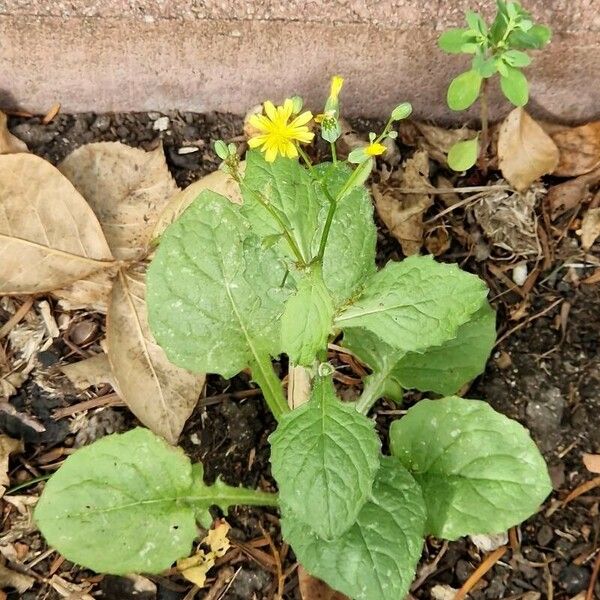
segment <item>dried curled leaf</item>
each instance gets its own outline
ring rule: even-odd
[[[0,498],[4,495],[6,488],[9,484],[8,470],[9,466],[9,457],[11,454],[24,451],[22,441],[13,439],[6,435],[0,435]]]
[[[0,155],[5,154],[10,154],[28,152],[28,147],[24,142],[10,133],[7,127],[7,116],[0,110]]]
[[[600,167],[588,173],[550,188],[548,192],[546,200],[550,208],[552,221],[556,219],[568,211],[573,209],[585,200],[588,195],[589,191],[600,183]]]
[[[123,400],[142,423],[156,433],[163,436],[168,442],[175,444],[187,419],[192,413],[204,384],[205,376],[191,373],[172,364],[155,341],[148,327],[145,297],[146,293],[145,276],[141,273],[130,270],[120,270],[114,284],[107,320],[107,353],[115,381]]]
[[[542,176],[554,172],[559,162],[559,150],[550,136],[546,134],[542,127],[535,121],[521,108],[515,108],[506,118],[500,127],[498,141],[498,165],[504,176],[518,191],[524,191],[534,182]]]
[[[53,296],[59,299],[61,308],[68,311],[82,309],[90,310],[104,314],[107,313],[113,282],[119,267],[115,266],[113,268],[109,268],[93,273],[84,279],[78,280],[66,287],[52,291]]]
[[[229,174],[222,170],[218,170],[209,174],[173,195],[159,217],[154,229],[153,237],[158,238],[170,224],[178,218],[183,212],[199,195],[204,190],[210,190],[224,196],[236,204],[242,204],[242,197],[239,186]],[[245,161],[241,161],[239,168],[242,174],[245,168]]]
[[[47,292],[65,286],[94,272],[113,266],[113,258],[99,223],[90,207],[69,181],[51,164],[31,154],[21,153],[0,156],[0,294],[18,294]]]
[[[550,134],[560,153],[560,160],[553,173],[558,176],[575,176],[582,175],[600,167],[600,120],[577,127],[564,129]]]
[[[147,249],[155,223],[172,196],[178,189],[167,167],[162,147],[150,152],[115,142],[100,142],[82,146],[70,154],[59,166],[60,170],[86,199],[97,216],[113,254],[117,259],[126,260],[143,258],[147,253]]]
[[[107,354],[101,353],[74,363],[61,366],[60,369],[77,390],[83,390],[95,385],[99,385],[103,383],[109,383],[114,386],[112,381],[113,377]]]
[[[600,235],[600,208],[590,208],[583,218],[580,232],[582,248],[586,251],[590,250],[595,241]]]
[[[419,253],[423,243],[423,214],[433,203],[432,194],[422,193],[407,194],[401,191],[404,188],[434,189],[431,185],[429,179],[429,159],[427,153],[423,151],[418,151],[405,163],[400,180],[394,178],[385,183],[373,184],[372,189],[377,212],[380,217],[394,237],[400,242],[403,252],[407,257]]]

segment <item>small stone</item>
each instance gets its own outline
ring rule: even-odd
[[[74,325],[71,330],[69,336],[72,342],[78,346],[85,344],[92,340],[98,329],[98,324],[94,321],[85,319],[79,322]]]
[[[37,146],[51,142],[56,136],[58,132],[48,129],[45,125],[26,122],[18,125],[13,128],[12,133],[20,139],[30,146]]]
[[[521,286],[526,282],[528,274],[528,268],[526,262],[521,262],[513,267],[512,273],[512,277],[513,281],[516,285]]]
[[[588,569],[584,567],[570,564],[559,573],[558,580],[560,587],[564,589],[568,594],[573,595],[587,589],[590,578],[590,573]]]
[[[486,598],[491,600],[495,600],[499,598],[503,598],[506,587],[501,576],[495,576],[491,581],[488,587],[486,588],[485,593]]]
[[[164,116],[157,118],[154,122],[152,127],[156,131],[166,131],[168,130],[170,125],[170,121],[169,117],[165,116]]]
[[[538,531],[536,536],[537,542],[540,546],[547,547],[552,540],[554,535],[552,528],[547,525],[543,525]]]
[[[107,131],[110,127],[111,121],[109,115],[99,115],[93,123],[91,127],[101,132]]]
[[[199,151],[199,147],[187,146],[186,147],[182,147],[177,150],[178,154],[181,155],[191,154]]]
[[[234,594],[241,598],[251,598],[255,597],[255,593],[261,591],[271,583],[271,576],[263,570],[253,570],[242,568],[236,577],[230,590],[230,593]]]
[[[473,568],[468,561],[467,561],[461,559],[456,562],[455,570],[455,574],[458,581],[462,584],[468,579],[472,572]]]
[[[505,351],[501,351],[495,359],[498,368],[504,370],[509,368],[512,364],[512,359],[509,353]]]
[[[126,139],[129,135],[129,131],[127,127],[123,125],[122,125],[117,128],[116,132],[118,136],[122,139]]]

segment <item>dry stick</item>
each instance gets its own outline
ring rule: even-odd
[[[600,475],[587,482],[579,486],[568,495],[562,503],[563,507],[569,503],[573,500],[596,487],[600,486]]]
[[[21,320],[27,314],[31,308],[33,304],[33,299],[30,295],[14,314],[0,329],[0,340],[10,333],[14,326],[16,326]]]
[[[109,406],[121,406],[125,404],[120,397],[115,392],[104,396],[97,397],[86,401],[83,401],[74,405],[56,410],[52,416],[55,421],[74,414],[95,408]]]
[[[430,219],[424,222],[424,224],[429,224],[435,221],[441,217],[455,210],[456,209],[469,204],[480,198],[482,198],[489,194],[487,192],[482,192],[471,195],[460,201],[445,209]]]
[[[508,547],[502,546],[486,556],[485,558],[454,596],[453,600],[463,600],[466,596],[481,579],[498,561],[505,553]]]
[[[495,347],[497,346],[511,335],[529,323],[533,321],[547,313],[551,310],[558,304],[563,301],[563,298],[559,298],[549,306],[537,313],[528,318],[506,332],[499,338],[494,346]]]
[[[428,187],[400,188],[396,191],[401,194],[444,194],[465,193],[496,191],[512,191],[513,187],[509,185],[500,184],[498,185],[476,186],[448,187],[443,187],[437,188],[433,186]]]
[[[600,572],[600,551],[596,557],[590,581],[585,598],[585,600],[593,600],[594,594],[594,590],[597,579]]]

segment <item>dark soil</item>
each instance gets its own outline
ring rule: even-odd
[[[579,285],[577,278],[556,276],[551,266],[530,294],[527,315],[531,320],[498,345],[485,373],[472,386],[467,396],[485,399],[496,409],[528,426],[548,461],[555,491],[540,512],[518,528],[519,538],[512,540],[511,549],[479,583],[470,596],[476,600],[503,598],[565,600],[576,597],[587,588],[600,542],[599,487],[562,506],[556,502],[591,476],[581,462],[582,452],[600,453],[600,286]],[[103,115],[59,115],[47,126],[39,118],[11,117],[10,128],[36,153],[56,164],[78,145],[94,141],[119,141],[151,150],[162,140],[170,169],[181,188],[218,167],[211,144],[217,139],[242,142],[240,119],[229,115],[169,113],[169,129],[159,133],[152,124],[163,115],[150,113]],[[254,386],[244,373],[229,381],[210,375],[203,399],[185,427],[180,443],[192,459],[203,462],[208,482],[219,476],[229,483],[275,489],[270,473],[268,437],[275,425],[259,394],[245,393]],[[10,401],[17,410],[32,415],[47,427],[42,435],[4,412],[0,412],[0,431],[25,439],[26,449],[10,473],[12,486],[44,471],[37,461],[50,451],[75,446],[110,432],[130,429],[136,422],[124,407],[106,408],[88,415],[85,435],[74,433],[67,419],[52,420],[51,410],[77,402],[76,397],[57,397],[31,378]],[[277,588],[275,562],[280,560],[284,570],[295,564],[291,552],[280,538],[276,511],[236,507],[228,516],[237,545],[221,561],[221,569],[234,568],[235,578],[221,600],[271,599]],[[96,583],[91,595],[110,600],[137,598],[187,600],[190,585],[178,576],[152,577],[159,594],[133,595],[130,579],[97,576],[65,562],[58,564],[54,553],[28,570],[39,582],[27,593],[8,592],[8,598],[52,600],[63,597],[43,580],[55,572],[69,581]],[[431,587],[444,584],[459,588],[480,562],[482,554],[469,539],[450,543],[437,566],[413,593],[415,598],[431,599]],[[495,292],[499,288],[483,261],[476,262],[457,241],[441,260],[463,260],[462,266],[486,278]],[[509,314],[522,300],[511,293],[495,293],[500,335],[522,321],[510,321]],[[380,225],[379,262],[403,257],[398,244]],[[45,365],[78,359],[66,344],[58,343],[38,358]],[[395,406],[383,400],[375,408],[378,426],[384,439]],[[0,541],[19,523],[14,506],[2,501],[4,518]],[[98,350],[103,328],[102,316],[82,314],[79,318],[97,322],[97,335],[87,350]],[[441,551],[441,542],[429,539],[424,550],[422,565],[426,565]],[[298,599],[297,578],[293,569],[286,581],[284,599]],[[39,534],[29,533],[17,541],[41,552],[45,547]],[[345,376],[359,377],[333,353],[330,358]],[[360,387],[339,384],[343,396],[357,395]],[[179,154],[180,147],[198,147],[195,153]],[[558,300],[563,300],[539,318],[534,316]],[[40,485],[17,493],[38,494]],[[596,584],[596,597],[600,598],[600,585]],[[271,538],[278,555],[274,560]],[[454,218],[467,219],[459,211]],[[0,324],[6,319],[0,308]],[[409,395],[408,404],[419,399]]]

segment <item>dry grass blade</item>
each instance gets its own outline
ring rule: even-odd
[[[28,152],[28,147],[24,142],[10,133],[7,126],[7,116],[0,110],[0,155],[17,153]]]
[[[498,141],[498,165],[504,176],[518,191],[524,191],[534,182],[542,176],[554,171],[559,161],[559,151],[551,137],[546,134],[541,126],[537,123],[521,108],[515,108],[506,118],[500,127]]]
[[[466,596],[481,579],[498,561],[505,553],[507,549],[506,547],[501,547],[489,554],[488,554],[477,568],[458,591],[454,597],[454,600],[463,600]]]
[[[47,292],[62,287],[102,269],[110,267],[115,263],[96,217],[84,199],[64,176],[48,162],[31,154],[0,155],[0,294],[18,294]]]
[[[560,160],[554,172],[555,175],[572,177],[584,174],[600,167],[600,120],[577,127],[564,129],[550,134],[560,152]]]
[[[162,147],[150,152],[127,146],[118,142],[102,142],[82,146],[69,155],[59,166],[60,170],[86,199],[99,220],[115,258],[123,260],[139,259],[145,256],[154,225],[171,197],[178,189],[167,167]]]
[[[206,376],[188,372],[170,363],[164,352],[154,340],[148,326],[145,298],[145,280],[143,274],[129,270],[120,270],[113,288],[107,320],[107,352],[116,385],[123,400],[143,424],[172,444],[176,443],[184,424],[196,405]]]

